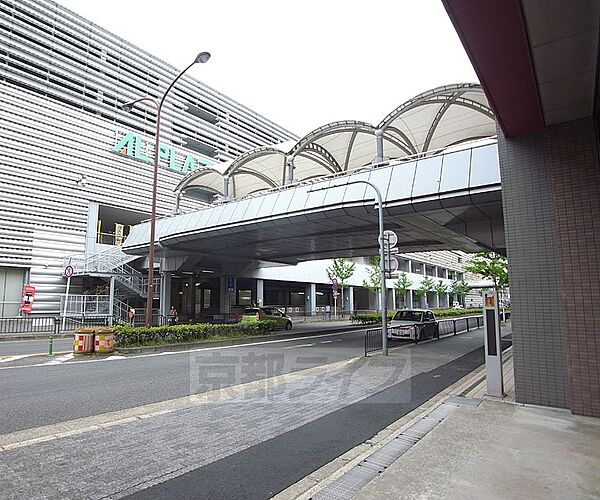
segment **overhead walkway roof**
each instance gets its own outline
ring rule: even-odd
[[[504,239],[498,154],[495,140],[487,139],[448,148],[443,151],[420,154],[380,165],[338,173],[283,186],[194,212],[157,221],[155,248],[163,256],[204,254],[216,260],[225,258],[268,261],[293,264],[300,261],[343,256],[347,257],[368,255],[377,253],[378,217],[373,207],[374,193],[369,185],[349,183],[358,180],[366,180],[376,185],[382,193],[385,215],[385,227],[395,231],[399,238],[398,248],[403,252],[448,249],[471,251],[486,249],[504,250]],[[127,253],[145,255],[149,246],[149,223],[134,226],[122,249]]]
[[[201,189],[220,195],[224,195],[224,179],[229,179],[229,195],[236,198],[282,186],[290,176],[289,163],[293,163],[293,178],[297,181],[315,179],[328,175],[351,171],[372,164],[377,153],[375,135],[382,134],[384,159],[392,160],[443,148],[471,140],[495,135],[496,129],[494,117],[480,85],[471,83],[462,83],[439,87],[417,95],[392,111],[376,125],[365,122],[349,120],[330,123],[314,130],[296,142],[291,141],[276,145],[260,147],[250,150],[234,160],[220,165],[199,169],[185,176],[176,189],[181,191]]]

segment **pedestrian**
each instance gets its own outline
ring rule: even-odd
[[[171,306],[169,313],[169,323],[172,327],[173,326],[177,323],[178,319],[178,314],[176,308],[173,306]]]
[[[136,315],[135,310],[134,308],[130,308],[128,312],[128,316],[129,322],[132,326],[134,325],[135,313]]]

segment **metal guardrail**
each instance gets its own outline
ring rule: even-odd
[[[448,319],[438,321],[438,327],[439,335],[447,335],[451,334],[455,335],[461,332],[467,332],[473,329],[477,329],[483,327],[483,315],[472,316]],[[376,352],[382,350],[382,328],[373,328],[365,331],[365,356],[372,352]],[[388,347],[394,347],[406,341],[406,340],[393,335],[394,330],[400,330],[396,327],[388,327]],[[404,327],[399,329],[416,329],[416,325]],[[508,318],[511,313],[506,313]]]
[[[40,316],[0,318],[0,336],[4,335],[27,334],[48,334],[69,333],[74,331],[77,327],[98,326],[111,326],[129,323],[121,318],[108,315],[103,316],[98,315],[94,316]],[[162,326],[168,324],[168,320],[164,315],[153,315],[152,322],[152,326]],[[139,327],[145,325],[145,315],[136,315],[133,320],[133,326]]]

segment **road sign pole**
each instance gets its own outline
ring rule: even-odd
[[[66,317],[68,302],[71,279],[71,276],[68,276],[67,279],[66,289],[65,296],[65,302],[63,310],[62,326],[62,330],[64,331],[66,326]]]

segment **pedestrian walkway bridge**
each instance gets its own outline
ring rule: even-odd
[[[209,256],[216,262],[231,260],[257,260],[293,264],[302,261],[325,258],[362,256],[377,253],[378,220],[374,190],[366,184],[347,184],[357,180],[369,181],[379,187],[383,198],[385,228],[397,232],[399,251],[405,252],[453,249],[467,251],[490,249],[503,252],[505,248],[498,155],[495,139],[485,139],[342,173],[284,186],[193,212],[157,220],[155,248],[163,257],[199,254]],[[134,227],[122,249],[127,253],[144,256],[149,250],[149,222]]]

